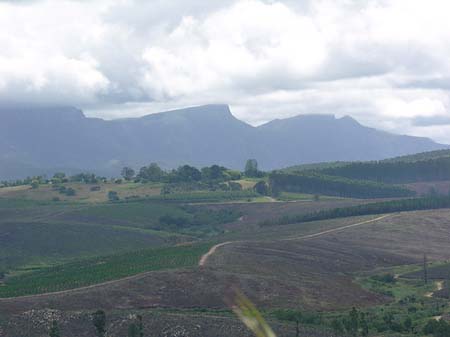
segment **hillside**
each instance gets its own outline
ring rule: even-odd
[[[403,155],[447,148],[428,139],[390,134],[363,126],[350,117],[336,118],[331,115],[308,115],[272,121],[256,128],[235,118],[227,105],[209,105],[148,115],[140,118],[119,119],[110,121],[86,117],[81,110],[72,107],[18,106],[0,106],[0,179],[8,179],[63,170],[69,173],[75,173],[81,170],[92,170],[103,175],[117,175],[124,165],[138,167],[156,161],[163,167],[170,168],[186,163],[197,166],[204,166],[214,163],[232,168],[242,168],[247,158],[257,158],[262,169],[266,170],[308,163],[332,161],[376,160]]]

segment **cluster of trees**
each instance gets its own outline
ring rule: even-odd
[[[397,317],[391,312],[385,312],[381,315],[375,314],[369,314],[354,307],[348,313],[332,319],[322,317],[319,313],[310,313],[289,309],[285,310],[281,309],[274,312],[274,316],[278,319],[296,323],[297,327],[296,329],[297,333],[296,336],[299,336],[299,324],[327,326],[332,329],[335,336],[347,336],[358,337],[369,336],[371,331],[384,332],[389,331],[393,331],[397,333],[413,333],[415,329],[412,319],[408,316],[401,318]],[[450,336],[448,335],[439,335],[439,337]]]
[[[193,182],[167,183],[163,186],[161,190],[161,194],[164,195],[176,193],[183,193],[197,191],[202,191],[206,190],[211,191],[242,191],[242,185],[236,182],[231,181],[227,182],[214,182],[210,181],[208,182]]]
[[[278,219],[268,220],[261,223],[262,226],[273,225],[281,225],[329,219],[354,216],[371,215],[405,211],[450,208],[450,196],[442,196],[440,197],[427,197],[408,199],[404,199],[371,203],[354,206],[324,210],[306,214],[294,215],[286,215]]]
[[[412,162],[392,161],[385,161],[363,162],[351,163],[346,165],[326,168],[318,171],[323,174],[344,177],[352,179],[367,180],[378,182],[391,183],[408,183],[426,181],[431,181],[450,180],[450,157],[443,157],[439,158]]]
[[[107,335],[107,331],[106,326],[107,320],[105,312],[102,310],[98,310],[92,314],[92,321],[95,331],[97,337],[104,337]],[[128,337],[144,337],[144,328],[142,318],[140,315],[136,315],[128,326]],[[53,321],[52,325],[49,332],[49,337],[61,337],[57,322]]]
[[[129,167],[124,167],[121,174],[124,179],[128,181],[133,180],[136,182],[163,182],[167,183],[196,182],[204,181],[211,182],[211,181],[220,182],[232,180],[237,180],[241,178],[241,173],[237,171],[231,170],[219,165],[214,165],[200,169],[200,170],[195,167],[188,165],[181,166],[174,170],[166,171],[160,168],[157,163],[153,163],[148,166],[141,167],[136,175],[135,171]]]
[[[48,183],[48,179],[44,176],[36,176],[32,177],[28,177],[24,179],[20,179],[11,181],[1,181],[0,183],[0,187],[6,187],[21,186],[26,185],[35,186],[41,184]]]
[[[179,229],[191,227],[206,226],[213,226],[232,222],[238,219],[241,214],[235,211],[226,209],[214,211],[210,210],[200,211],[194,211],[186,209],[189,213],[185,215],[176,215],[168,214],[162,215],[159,219],[160,227],[153,227],[156,229],[162,230],[166,230],[170,227],[176,227],[173,229]]]
[[[296,323],[296,336],[300,336],[300,324],[329,326],[336,336],[344,336],[361,337],[368,336],[370,332],[374,330],[380,332],[393,331],[397,333],[417,334],[417,327],[409,316],[404,317],[399,319],[390,311],[385,312],[381,315],[371,315],[354,307],[345,315],[329,320],[324,320],[320,314],[303,312],[290,309],[274,311],[274,315],[277,319]],[[435,337],[450,337],[450,323],[442,319],[440,320],[430,319],[422,329],[423,335],[431,335]],[[103,310],[98,310],[91,315],[91,318],[96,337],[105,337],[107,334],[107,316]],[[133,315],[128,326],[127,337],[144,337],[144,327],[142,315]],[[53,321],[48,332],[49,337],[62,337],[59,326],[58,321]]]
[[[369,332],[369,327],[367,319],[367,314],[363,312],[358,311],[354,306],[347,316],[341,319],[334,319],[331,323],[332,328],[337,335],[345,335],[357,337],[361,336],[368,336]]]
[[[370,181],[354,180],[346,178],[319,174],[313,172],[297,174],[290,174],[279,172],[272,172],[269,177],[269,181],[271,192],[275,195],[281,191],[314,194],[320,194],[343,197],[368,198],[401,197],[414,196],[415,192],[400,186],[382,184]]]
[[[121,176],[128,181],[133,180],[137,182],[181,182],[216,181],[227,181],[240,179],[243,176],[251,178],[263,177],[265,173],[259,170],[257,159],[250,159],[246,161],[244,173],[221,166],[217,165],[213,165],[199,169],[193,166],[188,165],[184,165],[172,170],[164,170],[156,163],[151,163],[150,165],[141,167],[137,173],[132,167],[124,167],[121,172]]]
[[[61,194],[63,194],[67,196],[75,196],[76,194],[76,190],[71,187],[67,187],[63,185],[55,185],[54,188],[56,190]]]
[[[435,337],[450,337],[450,323],[443,319],[438,320],[432,319],[428,321],[423,330],[423,333],[427,335],[432,335]]]
[[[0,187],[5,187],[18,186],[29,185],[33,188],[37,188],[41,185],[47,184],[58,185],[70,182],[75,182],[89,184],[95,184],[108,181],[109,180],[105,177],[98,176],[92,173],[81,173],[70,176],[68,176],[63,172],[56,172],[50,179],[45,176],[39,176],[29,177],[22,179],[11,181],[4,181],[0,182]]]

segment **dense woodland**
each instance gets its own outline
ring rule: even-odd
[[[408,183],[424,181],[438,181],[450,179],[450,157],[447,156],[439,158],[415,161],[390,161],[368,162],[359,162],[353,163],[343,166],[338,166],[321,169],[319,172],[323,174],[344,177],[351,179],[367,180],[386,183]]]
[[[275,172],[269,175],[269,183],[272,191],[275,195],[280,191],[329,195],[343,197],[366,198],[401,197],[413,196],[415,193],[403,187],[384,184],[370,181],[354,180],[346,178],[326,175],[312,172],[299,174],[288,174],[279,172]]]

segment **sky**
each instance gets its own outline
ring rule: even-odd
[[[80,107],[90,116],[113,118],[137,116],[170,109],[213,103],[228,103],[236,117],[256,126],[276,118],[284,118],[300,114],[334,114],[338,116],[350,115],[365,125],[397,133],[429,137],[437,141],[450,144],[450,19],[450,1],[444,0],[183,0],[71,0],[0,1],[0,102],[21,102],[45,104],[65,104]]]

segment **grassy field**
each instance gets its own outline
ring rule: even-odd
[[[0,188],[0,198],[21,199],[29,200],[50,201],[56,198],[62,201],[90,203],[105,202],[109,199],[107,195],[109,191],[116,191],[121,199],[132,196],[147,197],[158,195],[160,194],[161,184],[150,184],[126,183],[122,184],[108,183],[89,184],[79,183],[64,183],[65,188],[73,188],[76,193],[74,196],[67,196],[54,189],[52,185],[41,185],[36,190],[27,185],[23,186]],[[98,186],[99,190],[93,191],[90,189],[94,186]]]
[[[202,255],[207,252],[211,245],[210,243],[199,244],[165,248],[141,250],[122,254],[99,257],[77,261],[47,268],[42,268],[38,271],[24,272],[18,275],[8,277],[0,287],[0,297],[10,297],[58,291],[81,287],[134,275],[143,272],[195,266]]]
[[[9,272],[14,270],[65,262],[75,258],[88,257],[135,250],[144,248],[165,246],[188,241],[208,238],[223,232],[222,224],[234,221],[240,216],[240,212],[229,210],[211,210],[205,207],[156,202],[142,201],[119,203],[91,203],[87,204],[71,203],[56,203],[45,201],[10,199],[0,199],[0,272]]]
[[[167,240],[156,233],[145,231],[139,231],[128,228],[123,228],[91,224],[34,223],[0,223],[0,271],[23,269],[57,263],[77,258],[127,251],[147,247],[155,247],[165,245]]]

